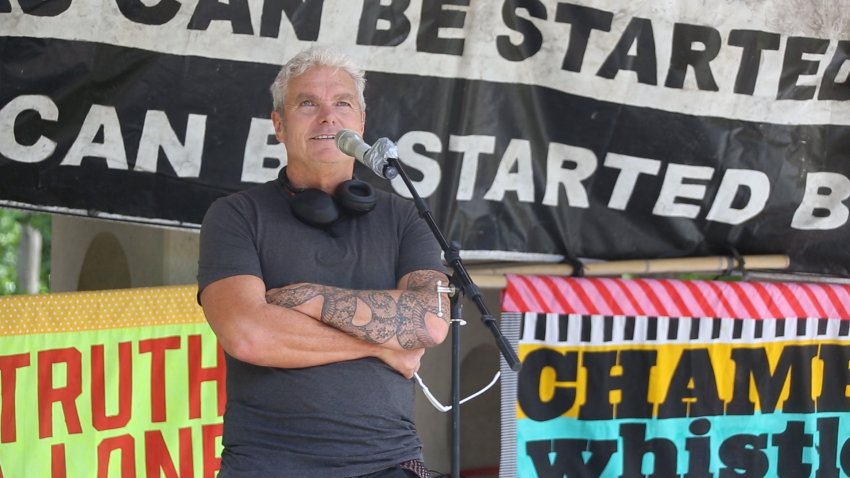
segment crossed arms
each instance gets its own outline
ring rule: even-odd
[[[267,291],[261,279],[247,275],[234,276],[214,282],[206,287],[201,294],[201,302],[207,319],[225,351],[237,359],[258,365],[286,368],[300,368],[368,357],[377,357],[408,378],[416,371],[425,348],[437,345],[444,340],[448,332],[448,298],[444,295],[438,299],[437,280],[447,284],[446,275],[436,271],[419,269],[400,278],[396,290],[374,291],[354,290],[311,284],[296,284]],[[438,303],[442,308],[442,318],[439,314]]]

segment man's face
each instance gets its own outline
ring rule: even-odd
[[[320,66],[312,68],[300,76],[293,78],[290,82],[285,100],[283,118],[276,112],[272,113],[277,138],[286,146],[289,163],[300,162],[316,162],[331,163],[344,161],[351,162],[352,158],[341,152],[336,146],[334,136],[340,129],[350,129],[363,134],[365,116],[358,100],[354,81],[347,72],[333,68]]]

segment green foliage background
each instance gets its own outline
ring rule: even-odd
[[[35,213],[27,211],[0,208],[0,295],[23,294],[27,291],[19,291],[17,284],[17,262],[18,246],[20,242],[22,226],[27,224],[42,233],[42,246],[41,269],[39,281],[39,292],[49,292],[50,256],[50,248],[51,240],[50,231],[51,219],[48,214]]]

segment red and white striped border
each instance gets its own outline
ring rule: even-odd
[[[503,312],[534,312],[568,314],[630,315],[664,317],[797,318],[831,318],[850,319],[850,286],[829,284],[707,281],[652,279],[577,278],[546,276],[508,275],[506,288],[503,294],[501,307]]]

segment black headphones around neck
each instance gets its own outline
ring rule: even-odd
[[[377,201],[377,197],[373,188],[369,183],[355,178],[345,181],[338,186],[333,196],[319,189],[309,188],[296,188],[289,183],[285,167],[279,172],[278,183],[284,192],[289,194],[292,213],[304,223],[316,228],[327,229],[346,216],[357,216],[365,214],[373,210]]]

